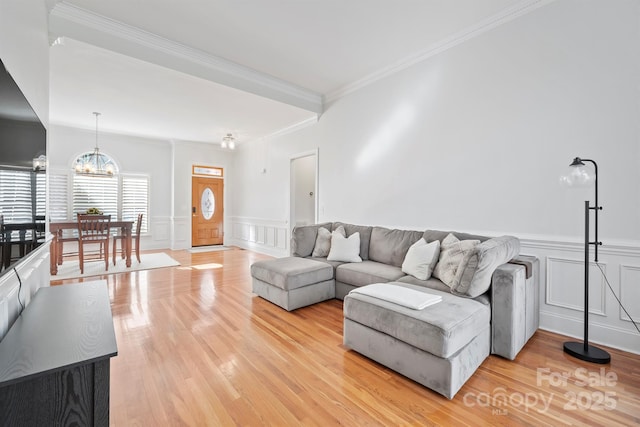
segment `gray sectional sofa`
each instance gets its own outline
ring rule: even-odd
[[[335,222],[294,228],[292,236],[291,257],[260,261],[251,266],[254,293],[287,310],[291,310],[333,298],[344,299],[344,345],[428,387],[449,398],[453,397],[490,353],[513,360],[537,329],[539,312],[538,297],[539,266],[536,257],[519,256],[519,241],[514,236],[489,237],[432,230],[420,231],[392,229]],[[474,241],[473,250],[465,252],[464,262],[457,270],[457,282],[452,286],[433,276],[424,281],[403,271],[403,262],[413,244],[423,238],[427,242],[445,242],[451,234],[461,241]],[[329,231],[343,230],[347,238],[357,233],[360,241],[359,256],[361,262],[330,261],[325,257],[312,257],[321,227]],[[437,297],[441,301],[422,309],[410,308],[387,299],[361,292],[380,282],[387,291]]]

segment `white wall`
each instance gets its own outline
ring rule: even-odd
[[[320,221],[337,221],[415,229],[449,229],[493,235],[514,234],[523,239],[523,253],[538,255],[542,264],[541,321],[543,327],[576,336],[582,336],[582,277],[583,201],[593,197],[592,190],[570,191],[558,186],[558,177],[575,156],[595,159],[599,165],[601,216],[600,229],[601,257],[612,285],[635,317],[640,318],[640,181],[639,89],[640,63],[639,3],[635,1],[559,0],[333,102],[315,125],[270,141],[260,141],[239,151],[234,166],[237,195],[234,199],[234,216],[241,218],[234,227],[236,243],[279,255],[288,254],[288,235],[281,238],[287,245],[265,242],[258,244],[256,236],[277,234],[287,230],[289,155],[319,147],[319,180]],[[592,340],[640,352],[640,341],[593,267],[591,333]],[[260,175],[259,167],[266,164],[268,173]]]
[[[49,115],[49,54],[47,14],[44,0],[17,1],[13,0],[0,0],[0,56],[5,66],[23,92],[43,124],[47,128]]]

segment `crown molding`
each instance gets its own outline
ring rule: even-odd
[[[306,119],[301,121],[285,127],[255,139],[253,139],[242,144],[239,144],[238,149],[247,149],[257,142],[264,141],[269,141],[276,138],[295,132],[318,123],[319,119],[319,115],[314,115]]]
[[[389,76],[399,72],[469,40],[479,36],[491,30],[556,0],[524,0],[513,6],[505,9],[496,14],[458,32],[432,45],[426,49],[406,57],[396,62],[336,90],[328,93],[324,97],[325,105]]]
[[[189,63],[214,72],[199,76],[212,81],[292,105],[316,113],[321,113],[323,109],[322,95],[253,69],[140,29],[61,1],[54,7],[49,16],[50,31],[53,33],[53,37],[68,36],[94,44],[99,40],[102,47],[127,55],[117,44],[108,42],[110,38],[116,37],[120,40],[140,48],[165,55],[169,60],[151,62],[180,71],[185,71],[176,63],[171,63],[171,58]],[[151,55],[154,59],[158,55]]]

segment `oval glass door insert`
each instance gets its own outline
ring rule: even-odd
[[[215,208],[215,199],[213,191],[208,187],[202,192],[201,199],[201,211],[203,216],[205,220],[210,220],[214,214]]]

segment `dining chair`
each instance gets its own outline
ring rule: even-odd
[[[5,267],[5,258],[4,258],[6,251],[5,247],[4,230],[4,217],[1,213],[0,216],[0,271],[4,269]]]
[[[143,214],[139,214],[137,218],[136,226],[135,230],[135,234],[136,235],[132,236],[132,240],[135,244],[135,252],[137,260],[140,264],[141,260],[140,255],[140,239],[142,224]],[[124,239],[127,237],[120,232],[118,234],[113,236],[113,251],[112,249],[113,264],[115,267],[116,263],[117,245],[117,241],[121,241],[121,256],[123,260],[125,258]]]
[[[105,271],[108,271],[109,257],[110,229],[111,215],[77,214],[78,230],[78,247],[80,271],[84,273],[85,249],[85,245],[95,244],[99,245],[99,256],[98,260],[104,259],[105,265]]]

